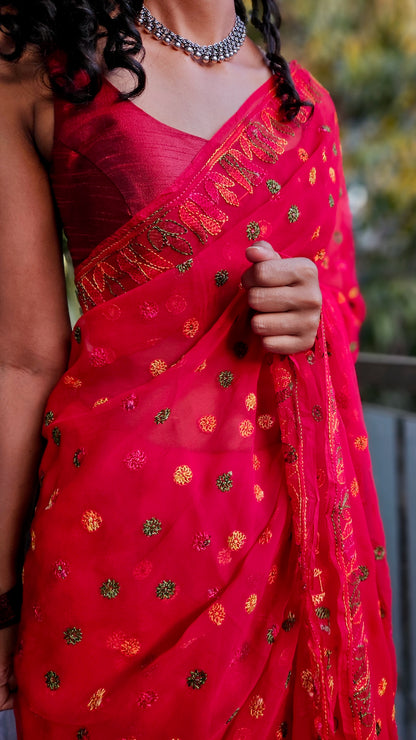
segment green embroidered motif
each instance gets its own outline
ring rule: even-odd
[[[61,684],[60,678],[58,674],[51,670],[45,674],[45,681],[48,688],[52,691],[58,690],[60,687],[60,682]]]
[[[208,676],[204,671],[200,670],[193,670],[187,678],[187,684],[190,688],[195,689],[199,689],[206,683]]]
[[[143,527],[143,532],[146,536],[150,537],[156,535],[160,532],[162,528],[162,524],[160,520],[155,517],[152,517],[144,522]]]
[[[103,583],[100,588],[101,595],[105,598],[111,600],[117,597],[119,593],[120,589],[120,585],[115,579],[109,579]]]
[[[217,487],[223,492],[227,492],[231,490],[233,486],[232,471],[218,475],[216,482]]]

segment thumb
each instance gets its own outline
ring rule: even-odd
[[[255,263],[266,261],[273,259],[282,259],[278,253],[273,248],[271,244],[266,241],[262,240],[250,246],[246,249],[246,257],[250,262]]]

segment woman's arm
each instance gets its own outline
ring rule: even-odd
[[[22,550],[22,537],[32,503],[41,446],[40,432],[43,412],[48,395],[65,368],[68,348],[69,328],[61,254],[48,178],[37,149],[45,143],[36,140],[37,131],[45,133],[45,128],[39,125],[39,115],[46,110],[44,99],[39,100],[39,83],[35,83],[34,67],[29,75],[21,74],[22,66],[2,63],[0,67],[0,96],[2,112],[0,119],[0,594],[6,592],[16,583]],[[9,628],[2,631],[0,642],[0,709],[8,707],[6,677],[10,663],[11,632]]]

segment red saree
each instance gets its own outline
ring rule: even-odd
[[[172,187],[99,246],[77,270],[76,280],[84,314],[75,327],[69,369],[49,398],[44,429],[48,442],[41,469],[41,488],[25,570],[25,592],[20,646],[16,660],[19,688],[18,722],[23,739],[160,740],[277,740],[397,738],[394,719],[395,668],[390,616],[390,591],[383,536],[353,364],[363,311],[355,277],[351,230],[335,115],[329,95],[296,65],[291,69],[301,96],[316,103],[312,117],[305,109],[291,125],[280,120],[272,82],[261,87],[203,149]],[[239,280],[246,266],[245,247],[261,237],[269,240],[282,257],[306,256],[318,264],[324,303],[315,347],[292,357],[267,355],[250,329],[250,312]]]

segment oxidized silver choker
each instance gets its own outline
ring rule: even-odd
[[[214,63],[218,63],[229,60],[239,51],[246,37],[246,28],[244,23],[239,16],[236,16],[235,24],[228,36],[221,41],[217,43],[206,46],[202,46],[185,38],[175,33],[169,29],[154,17],[147,8],[143,6],[138,19],[138,24],[143,27],[145,31],[161,42],[172,47],[174,49],[181,50],[188,55],[195,61],[207,64]]]

